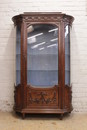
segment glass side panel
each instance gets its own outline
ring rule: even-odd
[[[21,38],[21,34],[20,27],[17,26],[16,31],[16,85],[20,84],[20,59],[21,57],[20,58],[21,51],[20,50]]]
[[[35,87],[52,87],[57,84],[58,84],[58,27],[56,25],[46,24],[36,24],[29,26],[27,29],[27,61],[27,84],[30,84]]]
[[[65,27],[65,85],[70,85],[70,29],[68,25]]]

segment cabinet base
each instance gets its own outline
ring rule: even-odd
[[[66,113],[71,113],[72,110],[64,109],[23,109],[21,110],[15,109],[15,111],[21,113],[22,115],[23,120],[25,118],[25,114],[59,114],[60,116],[60,120],[64,119],[63,118],[63,115]]]

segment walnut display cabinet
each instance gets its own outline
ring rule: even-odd
[[[12,19],[15,25],[16,29],[16,73],[15,94],[15,104],[14,108],[16,112],[21,112],[24,119],[26,113],[34,113],[41,114],[45,113],[54,114],[60,114],[62,119],[64,113],[70,113],[72,110],[72,106],[71,101],[72,97],[71,93],[70,72],[70,27],[72,24],[74,18],[73,17],[59,12],[49,13],[42,13],[44,12],[38,13],[40,12],[34,13],[35,12],[30,13],[26,12],[26,13],[15,16]]]

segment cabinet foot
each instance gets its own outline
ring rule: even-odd
[[[63,114],[60,115],[60,120],[64,119],[63,118]]]
[[[22,119],[25,119],[25,113],[22,113]]]

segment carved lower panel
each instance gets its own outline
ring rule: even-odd
[[[43,104],[47,103],[45,104],[54,103],[55,103],[57,99],[56,98],[56,91],[54,91],[52,95],[54,96],[50,97],[49,98],[49,93],[47,92],[41,92],[37,93],[35,98],[32,98],[32,95],[30,91],[29,94],[29,101],[31,104],[34,103],[41,104],[39,103]]]
[[[42,89],[44,88],[41,89],[29,87],[27,89],[27,106],[34,106],[38,107],[41,106],[39,107],[44,106],[46,107],[47,106],[58,106],[58,88],[56,87],[51,88],[47,89],[47,88]]]

